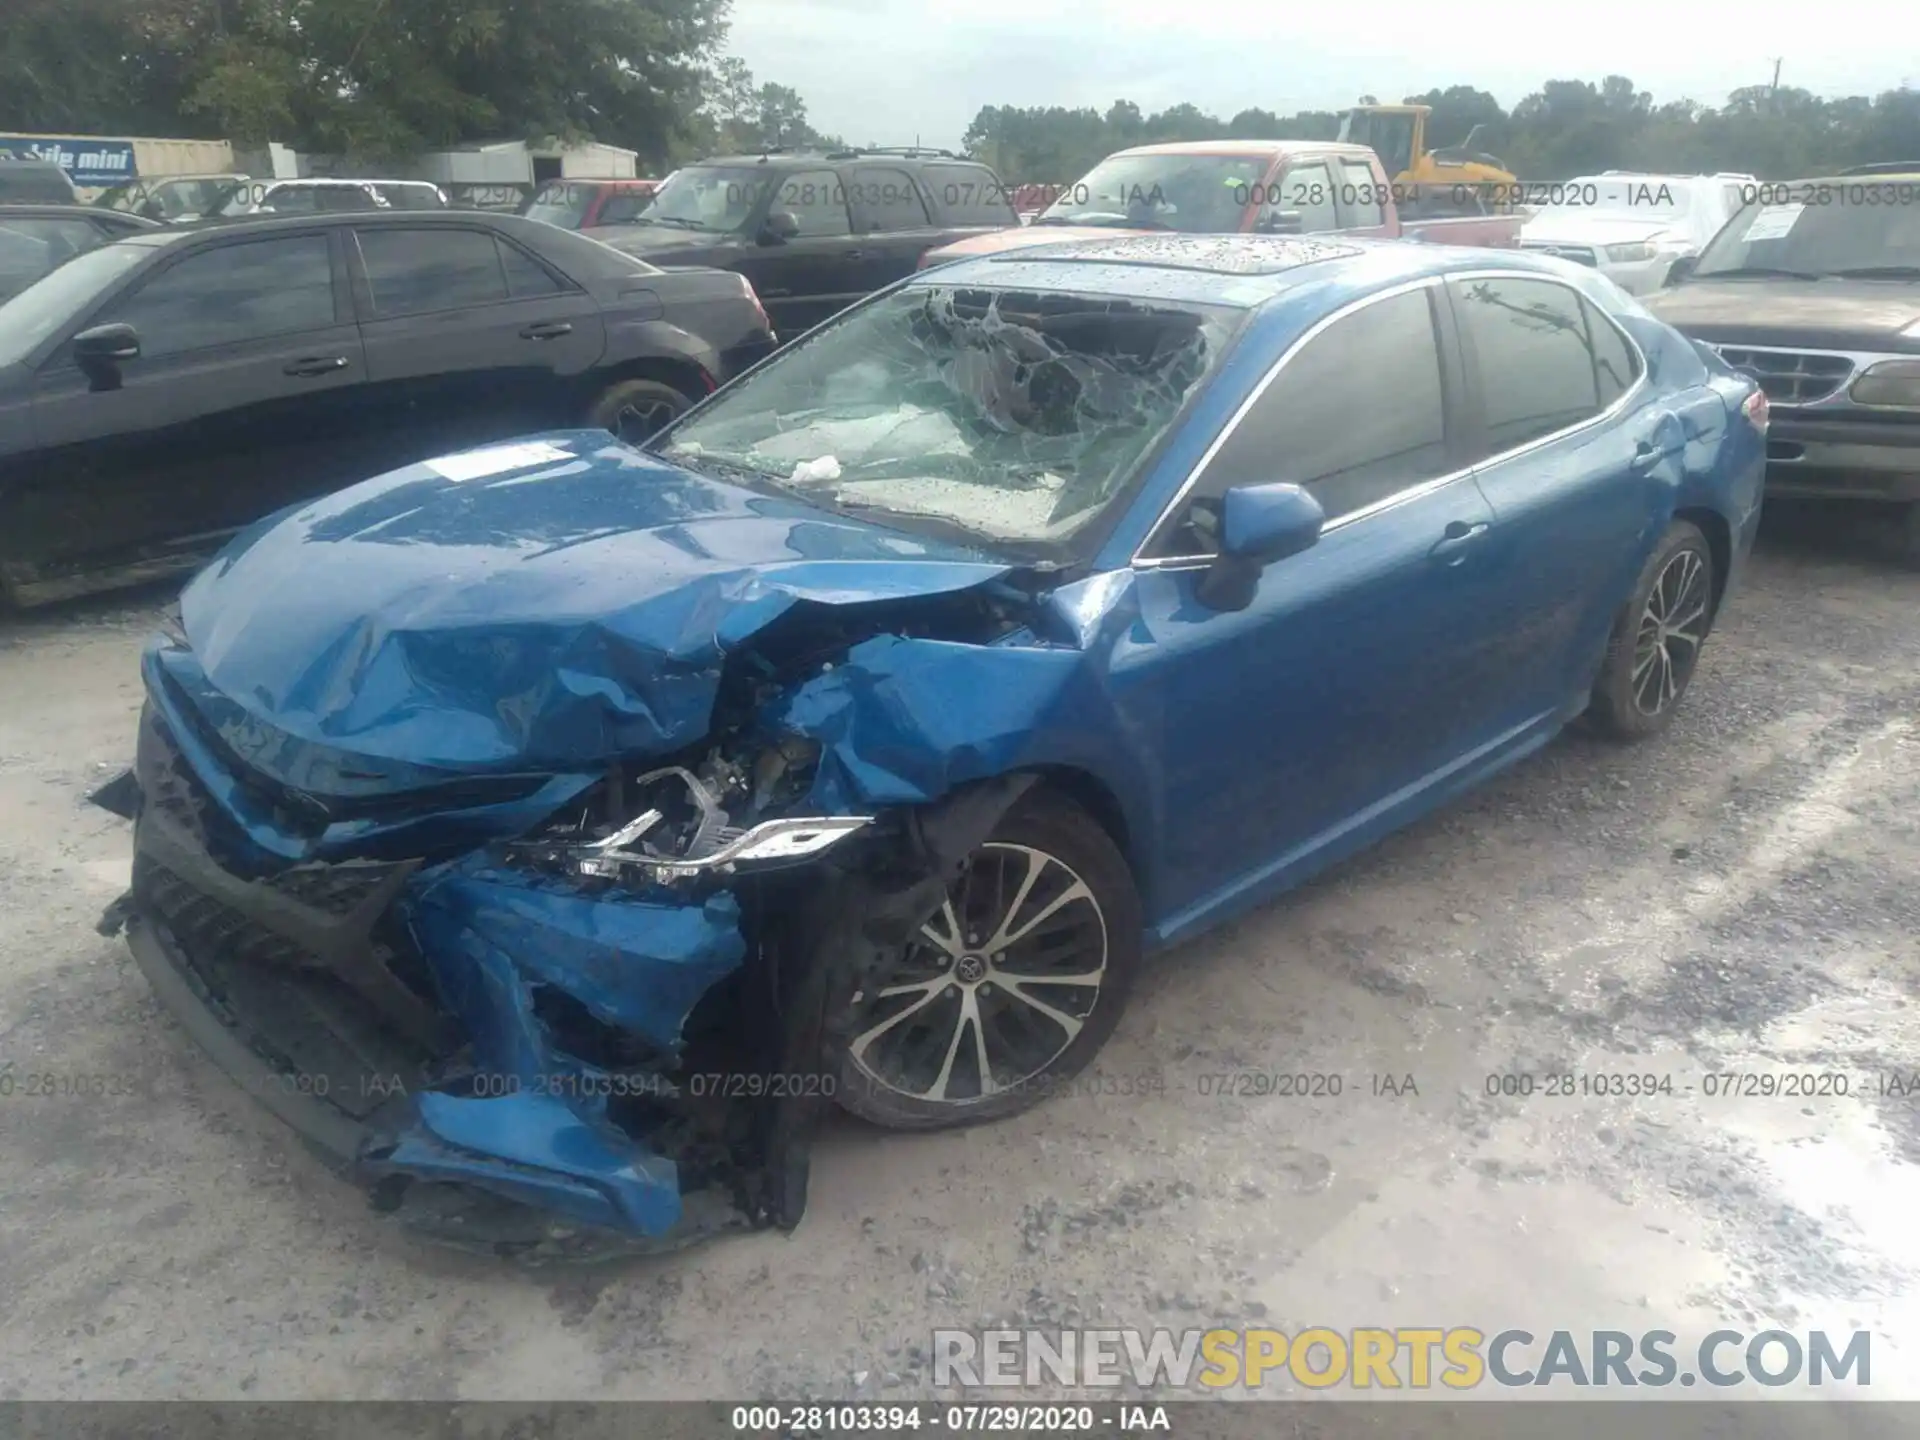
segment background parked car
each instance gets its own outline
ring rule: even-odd
[[[238,189],[250,183],[250,177],[243,174],[230,173],[133,180],[113,187],[94,199],[92,205],[106,210],[131,213],[164,223],[184,223],[212,214],[229,201]]]
[[[1061,188],[1044,211],[1020,228],[967,239],[926,253],[922,268],[956,259],[1118,232],[1207,234],[1344,232],[1359,236],[1505,248],[1514,244],[1523,220],[1513,215],[1452,216],[1404,222],[1381,160],[1366,146],[1336,142],[1232,139],[1147,145],[1114,153],[1072,186]]]
[[[919,149],[873,149],[826,152],[782,152],[709,160],[674,172],[630,225],[586,232],[660,265],[715,265],[747,275],[783,336],[791,337],[875,290],[911,274],[925,252],[958,239],[1019,224],[1004,188],[990,167],[942,151]]]
[[[223,218],[260,214],[309,214],[393,209],[410,210],[436,210],[448,208],[448,199],[438,186],[422,181],[316,178],[254,183],[237,186],[216,213]]]
[[[6,300],[72,258],[124,236],[158,228],[158,223],[135,215],[99,211],[84,206],[13,204],[0,203],[0,301]]]
[[[0,157],[0,203],[29,203],[67,205],[80,204],[80,197],[66,171],[53,161],[17,160]]]
[[[1873,167],[1832,177],[1757,186],[1746,205],[1695,261],[1680,261],[1674,285],[1645,302],[1654,314],[1713,347],[1726,361],[1758,379],[1773,405],[1774,421],[1769,435],[1767,487],[1769,498],[1868,501],[1896,504],[1905,557],[1920,568],[1920,203],[1920,164]]]
[[[1697,255],[1754,191],[1755,176],[1740,174],[1684,176],[1610,172],[1536,187],[1544,203],[1536,204],[1519,237],[1523,248],[1538,250],[1596,268],[1632,295],[1647,295],[1659,290],[1675,260]]]
[[[396,213],[295,217],[158,229],[84,254],[0,306],[0,589],[17,603],[35,603],[187,566],[208,542],[282,506],[406,461],[552,425],[597,424],[640,439],[775,345],[763,311],[741,276],[711,270],[667,272],[556,227],[482,212]]]
[[[650,179],[562,179],[548,182],[529,198],[519,213],[528,217],[574,230],[631,223],[644,211],[661,182]]]

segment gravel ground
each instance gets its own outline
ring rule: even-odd
[[[157,1008],[123,946],[91,928],[127,877],[128,829],[81,797],[129,756],[138,697],[135,655],[165,596],[149,594],[0,621],[0,1056],[16,1080],[0,1112],[0,1398],[627,1398],[926,1394],[935,1325],[1476,1325],[1484,1329],[1872,1329],[1875,1395],[1920,1395],[1920,1101],[1871,1094],[1877,1076],[1920,1071],[1920,576],[1898,570],[1853,526],[1781,513],[1705,658],[1682,717],[1663,740],[1623,751],[1571,734],[1486,789],[1256,916],[1167,957],[1148,977],[1100,1067],[1114,1093],[1063,1098],[999,1127],[933,1136],[891,1136],[841,1124],[816,1153],[811,1209],[798,1234],[737,1237],[678,1257],[588,1270],[531,1271],[418,1246],[390,1230],[212,1070]],[[1706,1098],[1702,1075],[1737,1070],[1844,1073],[1847,1096]],[[1205,1093],[1223,1071],[1338,1074],[1343,1093],[1304,1100]],[[1639,1099],[1544,1094],[1549,1073],[1671,1075],[1675,1093]],[[106,1078],[103,1098],[25,1095],[27,1074]],[[1533,1096],[1489,1096],[1488,1075],[1539,1075]]]

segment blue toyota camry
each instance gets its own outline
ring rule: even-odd
[[[710,397],[638,449],[596,431],[555,432],[411,466],[278,515],[242,535],[184,592],[178,622],[149,646],[136,767],[96,798],[136,821],[132,889],[109,913],[162,999],[220,1064],[403,1219],[503,1246],[666,1245],[725,1228],[796,1224],[804,1204],[809,1136],[835,1103],[887,1127],[928,1128],[1013,1114],[1086,1067],[1115,1028],[1145,955],[1261,903],[1535,750],[1577,717],[1622,740],[1654,735],[1671,720],[1750,547],[1759,514],[1767,403],[1755,386],[1588,270],[1514,253],[1262,236],[1072,240],[930,270],[845,312]]]

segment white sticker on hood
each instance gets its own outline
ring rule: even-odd
[[[1782,238],[1789,233],[1805,208],[1804,204],[1795,203],[1764,207],[1749,225],[1743,238],[1746,242]]]
[[[534,466],[575,459],[571,452],[546,442],[522,442],[489,447],[426,461],[425,467],[450,480],[467,481]]]

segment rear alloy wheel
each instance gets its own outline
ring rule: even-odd
[[[1690,522],[1676,521],[1644,568],[1633,596],[1617,620],[1593,695],[1589,715],[1602,732],[1616,739],[1639,739],[1662,731],[1671,720],[1692,677],[1713,620],[1713,556],[1702,532]]]
[[[838,1092],[843,1108],[890,1129],[931,1129],[1003,1118],[1030,1107],[1086,1066],[1115,1029],[1138,967],[1141,933],[1139,902],[1125,861],[1103,829],[1077,807],[1045,796],[1017,807],[969,858],[939,911],[928,918],[916,940],[854,1002],[855,1015]]]
[[[589,413],[588,424],[606,429],[625,442],[638,446],[691,407],[692,399],[665,383],[647,379],[632,379],[616,383],[600,396]]]

